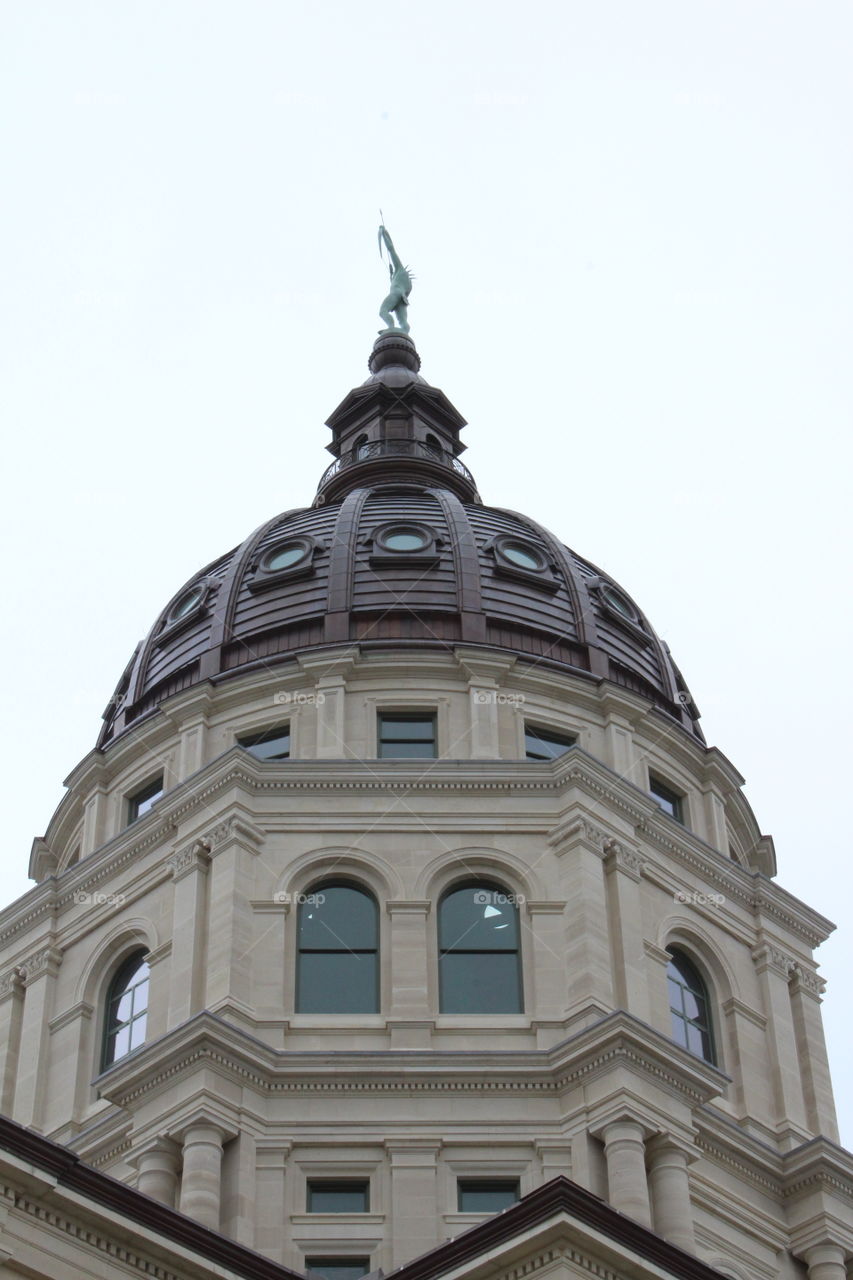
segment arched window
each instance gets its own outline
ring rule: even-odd
[[[438,919],[440,1011],[446,1013],[498,1014],[523,1012],[518,914],[514,896],[499,886],[488,883],[469,883],[451,890],[441,900]]]
[[[709,999],[706,985],[697,968],[689,958],[679,950],[669,949],[670,959],[667,968],[667,978],[671,1013],[672,1035],[675,1040],[690,1052],[712,1064],[716,1062],[713,1039]]]
[[[325,883],[300,896],[299,908],[296,1011],[304,1013],[371,1013],[379,1011],[379,978],[378,913],[375,899],[367,891],[345,883]]]
[[[426,435],[425,442],[427,448],[433,453],[440,456],[442,452],[442,447],[440,442],[434,434],[430,433]]]
[[[144,951],[136,951],[119,968],[110,984],[106,1007],[104,1046],[102,1058],[102,1070],[106,1068],[143,1044],[146,1036],[149,982],[149,970]]]
[[[356,460],[361,460],[370,456],[370,447],[367,434],[364,434],[358,437],[353,448],[353,454]]]

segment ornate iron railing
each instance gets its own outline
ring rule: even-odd
[[[474,481],[470,471],[456,457],[446,450],[429,446],[422,441],[400,440],[389,440],[365,443],[343,454],[330,465],[323,474],[318,486],[318,493],[336,475],[352,466],[372,461],[377,458],[393,456],[425,459],[450,468],[473,485]]]

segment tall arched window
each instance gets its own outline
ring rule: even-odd
[[[146,1035],[149,983],[149,970],[144,951],[136,951],[118,969],[109,987],[105,1013],[105,1029],[102,1059],[103,1070],[144,1043]]]
[[[469,883],[450,891],[441,899],[438,922],[440,1011],[446,1013],[498,1014],[523,1012],[518,913],[513,895],[497,885],[489,883]]]
[[[365,890],[346,883],[325,883],[302,895],[299,908],[296,1010],[303,1013],[371,1013],[379,1011],[379,973],[378,914],[375,899]]]
[[[364,434],[358,437],[353,448],[353,455],[357,461],[369,457],[371,451],[367,435]]]
[[[693,962],[681,950],[669,949],[670,959],[667,968],[667,978],[671,1013],[672,1035],[675,1040],[690,1052],[712,1064],[716,1063],[709,1000],[706,984]]]

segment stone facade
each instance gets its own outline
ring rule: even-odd
[[[838,1147],[812,951],[832,926],[771,881],[773,851],[754,823],[733,767],[627,691],[580,682],[498,654],[360,656],[346,650],[303,660],[291,675],[271,671],[173,697],[139,730],[83,762],[33,862],[42,883],[1,915],[4,1107],[13,1118],[69,1146],[87,1162],[262,1254],[301,1272],[311,1255],[363,1255],[388,1272],[479,1221],[456,1207],[456,1179],[467,1176],[518,1177],[523,1195],[563,1175],[679,1246],[739,1275],[798,1275],[803,1263],[849,1251],[853,1163]],[[332,875],[366,886],[380,905],[381,1001],[376,1015],[318,1015],[294,1011],[295,923],[300,897]],[[524,1013],[500,1016],[443,1014],[438,1010],[436,908],[447,887],[473,877],[502,887],[520,904]],[[709,978],[718,1038],[718,1065],[706,1063],[673,1042],[664,970],[673,944],[690,952]],[[119,963],[140,947],[148,953],[151,997],[145,1046],[100,1072],[106,989]],[[430,762],[376,759],[376,713],[385,706],[436,709],[440,757]],[[324,1175],[370,1180],[369,1214],[306,1213],[306,1179]],[[235,736],[287,720],[292,728],[292,759],[262,763],[235,744]],[[577,734],[578,745],[552,762],[523,759],[525,721]],[[152,772],[152,760],[166,770],[167,793],[148,815],[127,826],[125,801]],[[647,793],[649,765],[676,781],[685,797],[684,825],[665,814]]]

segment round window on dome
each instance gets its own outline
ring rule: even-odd
[[[608,606],[624,617],[633,622],[638,622],[637,610],[623,593],[608,583],[601,583],[599,590],[601,596]]]
[[[206,585],[198,585],[183,594],[170,611],[168,619],[170,623],[178,621],[186,617],[200,605],[206,593]]]
[[[288,541],[271,550],[264,559],[263,568],[268,572],[276,572],[294,567],[306,559],[311,551],[306,543],[299,541]]]
[[[545,559],[538,550],[531,545],[515,541],[505,541],[500,544],[499,550],[503,558],[515,566],[530,571],[542,571],[545,566]]]
[[[430,543],[430,538],[424,531],[414,528],[400,526],[384,530],[378,540],[384,549],[396,552],[415,552],[423,550]]]

